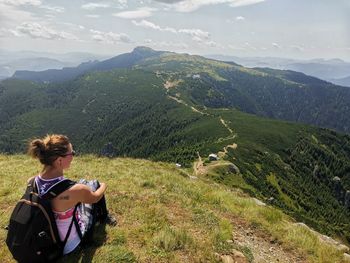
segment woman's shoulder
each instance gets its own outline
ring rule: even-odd
[[[85,185],[80,183],[78,183],[74,184],[70,189],[67,190],[75,191],[90,190],[90,188],[89,187]]]

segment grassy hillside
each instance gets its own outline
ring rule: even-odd
[[[211,86],[190,77],[176,82],[176,76],[170,77],[168,73],[156,73],[140,70],[117,69],[112,71],[91,73],[65,84],[48,85],[32,84],[23,96],[12,87],[14,80],[3,82],[1,101],[9,103],[13,99],[13,94],[17,94],[17,101],[38,102],[36,110],[29,105],[14,103],[9,116],[10,120],[6,121],[6,103],[0,105],[4,116],[0,121],[0,151],[12,153],[23,151],[27,139],[53,132],[66,134],[71,138],[78,152],[99,154],[108,142],[113,146],[111,156],[125,156],[137,158],[148,158],[159,161],[177,162],[188,167],[199,156],[206,157],[209,153],[222,151],[224,147],[234,143],[239,146],[235,149],[228,149],[228,153],[224,158],[238,166],[245,181],[250,187],[244,189],[251,194],[266,199],[273,197],[275,206],[324,233],[341,236],[350,241],[349,210],[344,207],[345,192],[350,189],[350,137],[303,125],[262,118],[232,109],[214,109],[198,104],[198,100],[204,100],[210,94],[212,101],[216,98],[219,104],[221,95],[213,90]],[[236,185],[224,174],[213,179],[230,187]],[[342,188],[338,192],[332,179],[337,176],[342,180]],[[23,86],[24,81],[16,81]],[[198,63],[203,61],[195,57]],[[195,100],[191,94],[196,94]],[[319,176],[315,176],[314,169]],[[324,193],[321,197],[320,190]]]
[[[178,169],[172,164],[135,159],[118,158],[114,159],[101,158],[91,155],[76,157],[66,176],[74,179],[85,178],[91,179],[96,178],[107,183],[107,200],[110,211],[118,217],[118,227],[98,226],[94,246],[65,258],[62,262],[221,262],[220,256],[233,254],[233,249],[241,251],[249,262],[258,258],[276,262],[287,262],[292,259],[296,262],[342,262],[343,252],[321,241],[315,234],[303,227],[295,225],[291,218],[280,211],[269,206],[261,206],[240,190],[216,184],[204,177],[192,179],[188,176],[193,172],[189,169]],[[1,244],[0,255],[2,262],[13,262],[4,243],[6,232],[3,228],[7,223],[12,209],[24,190],[26,179],[40,171],[41,167],[27,156],[19,155],[10,156],[0,155],[0,176],[2,180],[0,187],[0,240]],[[266,254],[261,254],[265,244],[269,250]],[[249,239],[251,243],[244,243]],[[258,240],[257,244],[251,240]]]

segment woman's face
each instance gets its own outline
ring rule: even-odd
[[[71,163],[73,159],[73,157],[75,153],[73,150],[72,144],[69,144],[67,153],[66,154],[61,156],[57,159],[59,167],[64,170],[69,168]]]

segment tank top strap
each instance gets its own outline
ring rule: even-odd
[[[35,177],[35,182],[39,193],[37,194],[42,195],[43,195],[48,192],[48,190],[56,184],[65,179],[64,176],[56,177],[58,178],[48,179],[44,179],[39,175]]]

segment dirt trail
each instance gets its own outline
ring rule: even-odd
[[[246,222],[238,218],[231,219],[234,225],[233,238],[232,236],[233,243],[241,247],[248,247],[252,253],[254,257],[253,263],[273,263],[277,262],[290,263],[306,263],[307,261],[304,256],[296,251],[283,247],[281,243],[270,235],[259,229],[250,225]]]
[[[220,121],[224,127],[228,130],[231,135],[226,138],[221,138],[217,141],[219,142],[230,139],[234,139],[236,137],[236,133],[235,135],[234,132],[228,125],[224,119],[220,116]],[[231,144],[233,145],[228,145],[223,148],[223,151],[219,151],[218,153],[218,157],[220,158],[224,158],[228,152],[228,148],[235,149],[237,148],[237,144],[235,143]]]
[[[245,247],[249,248],[254,258],[253,263],[306,263],[307,261],[303,255],[296,251],[289,248],[285,248],[280,241],[277,240],[268,233],[250,224],[243,218],[229,214],[223,215],[229,219],[234,227],[232,234],[232,238],[225,242],[232,243],[242,249]],[[195,162],[193,166],[195,176],[202,176],[206,174],[210,168],[230,164],[230,162],[222,162],[222,161],[210,163],[209,165],[204,166],[201,157],[198,152],[198,161]],[[218,255],[218,257],[229,256],[232,260],[235,256],[234,254]],[[225,262],[235,262],[234,260],[232,261],[222,261]],[[250,197],[242,193],[244,195],[248,198]]]
[[[170,89],[177,86],[177,85],[183,81],[184,80],[178,79],[180,80],[176,80],[172,81],[168,80],[163,84],[165,89],[168,91]]]
[[[234,144],[225,146],[223,149],[225,151],[222,151],[218,152],[218,157],[222,158],[225,157],[228,152],[228,148],[235,149],[237,148],[237,144],[235,142]]]
[[[198,157],[198,161],[194,162],[193,164],[194,176],[195,176],[199,177],[198,176],[206,174],[207,170],[204,165],[201,157],[199,153],[197,152]]]
[[[187,104],[187,103],[180,99],[173,96],[168,95],[169,98],[174,100],[179,103],[184,105],[187,107],[191,108],[191,110],[197,113],[204,115],[208,115],[210,114],[201,111],[194,107]],[[166,94],[168,94],[169,90],[172,88],[177,87],[179,83],[183,82],[183,80],[179,79],[180,80],[176,80],[170,81],[171,80],[166,80],[163,85],[166,90]]]
[[[233,134],[233,130],[228,126],[224,119],[220,116],[220,120],[221,122],[228,131],[232,134]]]
[[[179,103],[185,105],[185,106],[190,108],[193,111],[203,115],[208,115],[210,114],[201,111],[192,106],[190,106],[185,102],[182,100],[172,96],[168,95],[169,98],[174,100]]]

